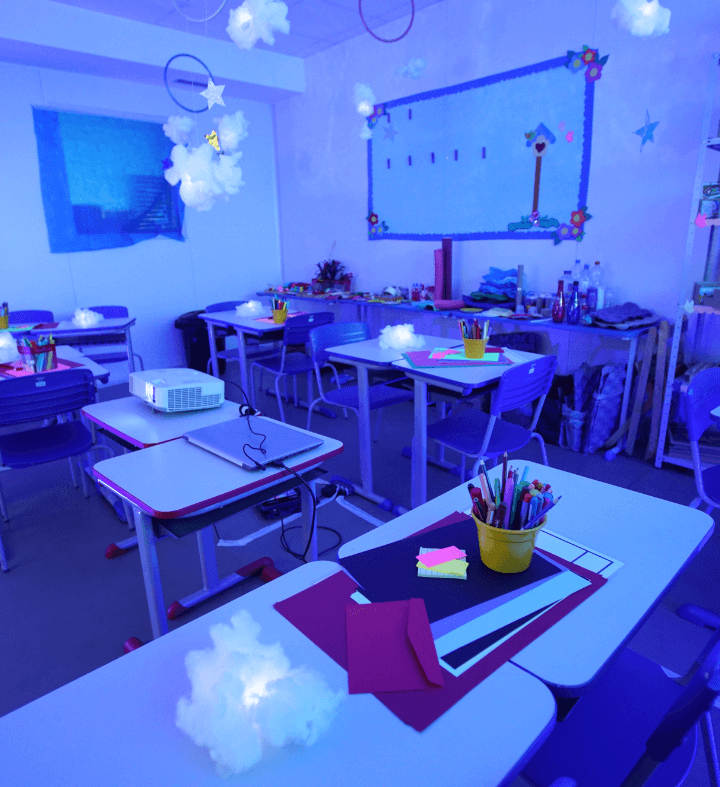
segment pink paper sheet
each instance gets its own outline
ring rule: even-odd
[[[466,557],[466,553],[454,546],[436,550],[432,552],[428,552],[421,555],[415,556],[427,567],[431,567],[448,561]]]
[[[256,318],[256,321],[266,323],[273,323],[274,321],[272,317],[263,317],[261,318]],[[288,318],[305,314],[308,312],[300,311],[294,312],[289,312],[287,316]],[[281,323],[277,325],[282,325],[285,323]]]

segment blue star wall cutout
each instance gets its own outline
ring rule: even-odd
[[[390,124],[383,128],[384,135],[383,139],[389,139],[394,142],[394,138],[398,133]]]
[[[645,125],[633,133],[641,136],[641,150],[647,141],[654,141],[653,133],[659,122],[650,122],[649,112],[646,109],[646,114]]]

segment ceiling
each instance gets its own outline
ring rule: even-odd
[[[276,33],[274,46],[268,46],[259,40],[256,47],[304,58],[362,34],[369,35],[362,25],[358,10],[358,0],[284,0],[289,8],[287,17],[290,22],[290,34]],[[206,23],[189,22],[175,7],[172,0],[55,0],[66,4],[137,21],[211,37],[230,42],[226,29],[230,9],[241,5],[242,0],[230,0],[216,17]],[[363,14],[371,29],[402,18],[404,22],[384,33],[388,38],[401,35],[408,20],[411,8],[411,0],[362,0]],[[210,15],[222,4],[222,0],[174,0],[188,17],[202,19]],[[432,5],[440,0],[414,0],[416,10]]]

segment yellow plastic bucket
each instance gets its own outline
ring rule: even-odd
[[[518,573],[527,569],[531,561],[537,534],[545,525],[548,517],[543,518],[540,525],[530,530],[508,530],[491,526],[479,520],[472,513],[478,532],[481,560],[486,567],[501,573]]]
[[[465,352],[465,356],[468,358],[480,359],[484,356],[487,343],[487,339],[471,339],[463,338]]]
[[[277,324],[283,324],[286,322],[288,311],[285,309],[273,309],[272,314],[273,322]]]

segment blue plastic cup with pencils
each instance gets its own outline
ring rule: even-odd
[[[537,534],[547,523],[547,514],[561,498],[555,500],[548,484],[543,485],[538,481],[526,482],[528,467],[520,479],[517,470],[507,469],[507,455],[505,455],[502,467],[502,484],[496,477],[495,484],[491,484],[485,465],[481,461],[480,487],[469,486],[472,503],[472,517],[477,527],[481,559],[485,566],[500,573],[518,573],[527,569],[531,562]]]

